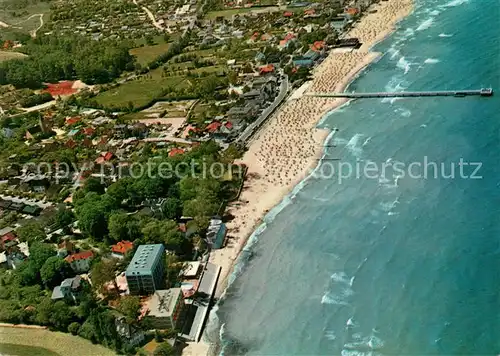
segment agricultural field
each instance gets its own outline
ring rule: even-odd
[[[213,20],[217,18],[218,17],[231,18],[233,15],[245,13],[252,11],[252,9],[250,8],[240,8],[236,9],[232,9],[208,12],[205,17],[209,20]]]
[[[150,46],[146,46],[135,48],[130,50],[130,54],[136,56],[137,62],[143,66],[148,64],[160,55],[164,53],[169,49],[170,43],[163,43]]]
[[[0,354],[14,355],[19,356],[29,356],[33,355],[48,356],[66,355],[79,356],[97,355],[101,356],[114,355],[114,352],[102,346],[92,344],[91,342],[79,337],[68,334],[57,332],[52,332],[46,329],[1,327],[0,328],[1,341],[8,341],[8,343],[0,343]]]
[[[155,98],[159,97],[163,88],[170,87],[180,88],[181,87],[188,87],[189,85],[183,76],[162,77],[163,69],[159,68],[152,71],[146,75],[125,83],[117,87],[100,94],[95,98],[98,103],[108,107],[127,107],[130,101],[135,108],[146,104]]]

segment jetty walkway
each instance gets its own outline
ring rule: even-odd
[[[493,95],[493,88],[483,88],[478,90],[467,90],[445,91],[428,91],[406,92],[384,92],[362,93],[351,93],[347,92],[341,93],[309,93],[304,95],[310,96],[319,97],[349,98],[353,99],[358,98],[376,98],[399,97],[425,97],[448,96],[460,97],[471,96],[483,96],[487,97]]]

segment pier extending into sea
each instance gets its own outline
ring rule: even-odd
[[[347,92],[341,93],[309,93],[304,95],[310,96],[319,97],[348,98],[375,98],[398,97],[407,97],[452,96],[458,97],[473,96],[483,96],[487,97],[493,95],[493,88],[482,88],[478,90],[466,90],[444,91],[428,91],[406,92],[383,92],[361,93],[351,93]]]

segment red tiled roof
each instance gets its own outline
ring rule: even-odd
[[[259,70],[260,74],[263,74],[270,73],[274,72],[275,68],[273,64],[269,64],[267,65],[262,67],[261,66]]]
[[[121,241],[116,244],[111,246],[112,251],[116,253],[122,254],[126,254],[125,253],[133,248],[133,243],[129,241]]]
[[[206,126],[206,131],[213,133],[217,131],[222,124],[219,122],[215,121]]]
[[[17,236],[12,232],[9,232],[2,236],[1,237],[1,241],[4,242],[12,241],[16,240]]]
[[[231,129],[233,128],[233,124],[232,123],[228,121],[228,123],[227,121],[224,125],[227,129]]]
[[[61,95],[70,95],[75,93],[78,91],[75,89],[73,89],[73,86],[74,82],[70,81],[64,81],[54,84],[46,84],[47,88],[42,92],[47,92],[51,94],[54,97]]]
[[[93,135],[95,131],[95,129],[91,127],[88,127],[84,129],[84,133],[87,135]]]
[[[82,260],[87,259],[93,257],[93,252],[91,251],[84,251],[71,255],[67,256],[65,259],[68,263],[72,263],[74,261],[78,260]]]
[[[283,16],[286,17],[291,17],[293,16],[293,12],[287,11],[283,13]]]
[[[185,150],[178,148],[173,148],[173,149],[169,151],[169,157],[172,157],[180,154],[184,154],[185,152]]]
[[[311,49],[316,51],[319,50],[323,49],[325,45],[325,42],[323,41],[315,41],[311,47]]]
[[[104,156],[103,156],[105,161],[108,161],[112,159],[113,155],[113,153],[111,152],[107,152],[107,154],[106,152]]]
[[[344,11],[347,13],[351,15],[355,15],[359,13],[359,10],[356,8],[354,8],[350,7],[352,8],[348,8]]]
[[[79,122],[81,118],[79,117],[70,117],[72,118],[67,118],[65,122],[67,126],[68,125],[72,125],[75,124]]]

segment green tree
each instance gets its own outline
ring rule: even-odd
[[[150,35],[146,35],[145,38],[146,44],[152,46],[150,45],[154,45],[155,44],[152,36]]]
[[[68,277],[71,273],[71,268],[67,261],[57,256],[52,256],[47,259],[43,265],[40,271],[40,275],[43,282],[47,287],[51,288],[55,286],[60,284],[64,278]]]
[[[65,228],[69,225],[75,220],[75,216],[74,212],[64,207],[58,209],[55,217],[55,221],[56,225],[60,228]]]
[[[163,342],[159,346],[158,345],[154,351],[154,356],[167,356],[174,355],[175,353],[173,347],[167,342]]]
[[[67,331],[68,327],[72,320],[74,314],[68,305],[63,301],[58,301],[53,304],[51,309],[50,318],[50,323],[57,329],[63,331]]]
[[[104,194],[105,190],[105,188],[98,178],[90,177],[85,182],[83,189],[84,193],[94,192],[98,194]]]
[[[49,325],[50,323],[51,316],[52,312],[52,308],[53,302],[50,298],[51,297],[46,297],[37,305],[36,309],[36,313],[35,320],[37,324],[44,325]]]
[[[77,335],[79,332],[81,324],[77,322],[73,322],[69,324],[68,328],[68,332],[72,334],[73,335]]]
[[[103,293],[105,291],[104,287],[108,282],[112,281],[115,287],[115,291],[118,291],[118,288],[115,277],[116,277],[117,265],[116,261],[114,260],[102,260],[94,264],[91,271],[92,279],[92,283],[95,288]]]
[[[165,200],[165,201],[162,206],[162,210],[163,216],[164,218],[169,219],[175,220],[179,218],[182,214],[182,204],[180,200],[174,197],[170,197]]]
[[[127,323],[132,324],[136,322],[140,314],[141,305],[139,297],[135,296],[126,296],[121,298],[117,307],[118,311],[119,311],[125,316]]]
[[[76,215],[78,219],[78,225],[85,236],[93,237],[97,240],[102,240],[107,234],[107,221],[108,215],[112,208],[112,199],[111,199],[105,195],[101,197],[95,193],[90,193],[77,202],[76,211]],[[108,198],[108,200],[103,199]]]
[[[122,202],[124,200],[129,198],[129,194],[128,189],[133,183],[133,179],[129,177],[125,177],[110,185],[107,190],[105,194],[116,200],[118,207]]]
[[[48,244],[39,242],[34,242],[36,243],[31,244],[29,248],[30,255],[29,259],[29,263],[32,264],[35,269],[39,271],[47,260],[51,257],[56,255],[56,252],[53,246]]]
[[[16,270],[16,274],[18,275],[20,279],[20,283],[23,285],[33,285],[37,283],[38,283],[39,273],[39,271],[34,264],[29,261],[26,261],[20,265]]]
[[[185,202],[184,204],[183,215],[193,217],[193,218],[200,217],[209,217],[217,213],[220,204],[212,197],[206,197],[200,196],[196,198]]]
[[[146,243],[163,243],[168,250],[172,250],[179,251],[184,243],[184,238],[182,234],[179,230],[178,226],[176,222],[172,220],[164,220],[160,221],[156,220],[152,220],[143,227],[142,232]]]
[[[139,223],[134,216],[130,216],[123,212],[117,212],[110,216],[108,224],[109,236],[112,240],[116,241],[125,240],[134,241],[135,239],[140,237],[141,233]]]
[[[16,233],[21,241],[26,241],[30,244],[36,241],[41,241],[45,240],[47,236],[41,223],[35,221],[31,221],[17,229]]]

